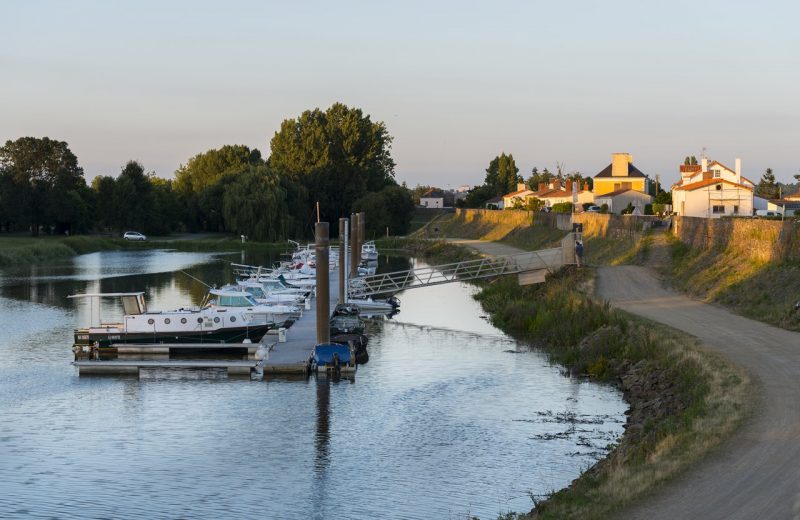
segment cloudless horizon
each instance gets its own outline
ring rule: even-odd
[[[457,2],[301,2],[138,2],[126,4],[86,0],[69,2],[35,1],[0,4],[1,143],[28,135],[67,141],[90,179],[97,175],[117,175],[129,159],[167,179],[193,155],[227,144],[245,144],[269,156],[269,142],[283,120],[338,101],[363,110],[375,121],[384,121],[393,140],[397,182],[453,187],[482,183],[489,161],[501,152],[512,153],[524,178],[534,166],[554,170],[558,161],[567,169],[593,176],[611,162],[611,152],[630,152],[639,170],[670,184],[678,179],[678,166],[686,155],[706,155],[730,166],[740,156],[744,175],[756,182],[769,166],[781,182],[793,182],[800,169],[800,103],[797,96],[800,4],[782,1],[634,2],[487,2],[472,6]]]

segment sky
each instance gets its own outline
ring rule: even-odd
[[[482,183],[489,161],[501,152],[512,153],[525,178],[534,166],[554,170],[558,161],[567,171],[593,175],[610,163],[612,152],[630,152],[638,169],[665,182],[678,181],[678,165],[686,155],[706,155],[730,166],[740,156],[744,175],[756,182],[769,166],[779,181],[792,182],[800,170],[800,3],[788,1],[524,1],[300,1],[139,1],[131,2],[6,0],[0,6],[0,143],[27,135],[66,140],[90,179],[97,175],[116,175],[131,158],[167,179],[193,155],[227,144],[243,144],[269,155],[269,142],[282,121],[314,108],[326,108],[338,101],[361,109],[375,121],[383,121],[392,137],[397,181],[445,188]]]

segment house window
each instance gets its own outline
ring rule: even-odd
[[[721,170],[717,169],[715,169],[714,171],[713,169],[714,178],[720,178],[721,176]]]
[[[738,214],[739,212],[739,207],[738,205],[734,205],[733,208],[733,214]]]
[[[723,205],[713,205],[712,208],[712,213],[717,214],[724,214],[725,212],[725,206]]]
[[[628,190],[632,189],[632,183],[630,182],[622,182],[622,189],[624,189]]]

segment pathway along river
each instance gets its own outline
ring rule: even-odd
[[[198,304],[205,288],[178,272],[183,269],[214,284],[232,279],[227,261],[265,261],[271,259],[159,251],[94,253],[56,264],[29,266],[2,274],[0,289],[0,518],[189,518],[256,517],[291,519],[326,518],[495,518],[499,513],[531,509],[528,493],[539,494],[566,486],[581,470],[592,464],[621,433],[626,406],[616,389],[565,377],[539,353],[531,352],[487,323],[469,285],[455,284],[415,290],[402,295],[402,312],[392,320],[370,324],[370,362],[360,368],[354,381],[300,380],[228,380],[206,372],[157,372],[141,379],[125,377],[79,378],[69,364],[72,328],[89,320],[89,308],[65,298],[75,292],[144,290],[153,309]],[[386,268],[403,268],[410,260],[394,258]]]

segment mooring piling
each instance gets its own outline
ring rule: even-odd
[[[330,300],[329,275],[330,271],[329,262],[329,223],[325,222],[318,222],[315,226],[315,245],[316,267],[317,294],[316,317],[316,340],[317,344],[328,343],[330,338]]]

